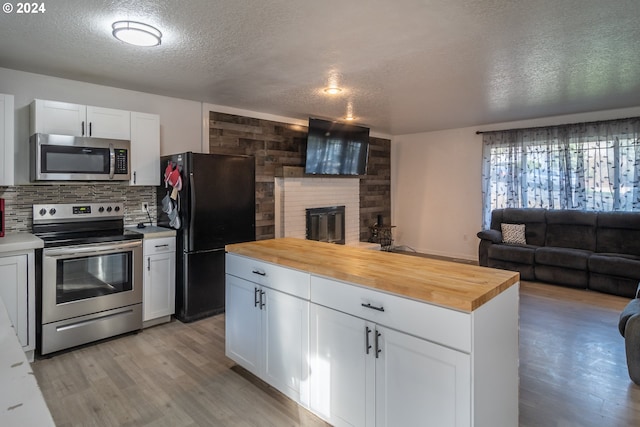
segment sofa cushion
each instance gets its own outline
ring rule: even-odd
[[[589,259],[588,264],[588,268],[590,272],[627,278],[640,281],[640,260],[631,258],[612,255],[594,254]]]
[[[501,226],[502,242],[508,244],[526,245],[525,230],[525,224],[514,224],[502,223]]]
[[[522,245],[524,246],[514,245],[499,244],[497,245],[492,245],[488,250],[489,259],[492,259],[531,265],[534,263],[535,252],[538,247],[529,245]]]
[[[535,274],[536,280],[575,288],[586,289],[589,282],[589,273],[585,270],[578,270],[555,266],[537,264],[535,267]]]
[[[543,246],[545,242],[546,226],[546,221],[545,216],[546,210],[537,208],[504,208],[496,216],[495,221],[492,213],[491,229],[501,230],[501,223],[520,224],[525,224],[525,237],[527,244],[538,246]]]
[[[638,284],[638,279],[633,279],[598,273],[590,272],[589,279],[588,288],[592,290],[629,298],[634,298]]]
[[[596,251],[596,234],[597,214],[594,212],[589,212],[570,210],[549,210],[546,214],[547,225],[546,230],[546,238],[544,246],[580,249],[591,251]]]
[[[477,237],[481,239],[482,240],[488,240],[492,242],[493,243],[501,243],[502,241],[502,234],[500,231],[492,229],[488,229],[490,230],[483,230],[477,233]]]
[[[596,252],[611,253],[630,254],[640,256],[640,212],[598,212],[597,245]]]
[[[523,264],[500,260],[490,259],[488,262],[488,267],[506,270],[519,272],[521,280],[528,280],[532,281],[535,280],[534,267],[533,265]]]
[[[587,268],[589,256],[594,252],[578,249],[551,247],[539,247],[535,253],[535,262],[539,264],[562,267],[571,269],[586,270]]]

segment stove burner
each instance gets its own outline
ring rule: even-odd
[[[33,233],[44,240],[45,247],[54,247],[140,239],[140,234],[124,229],[124,209],[122,203],[86,203],[84,204],[63,204],[33,205]]]

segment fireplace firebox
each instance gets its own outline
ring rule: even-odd
[[[311,208],[306,209],[306,239],[311,240],[340,244],[345,244],[345,206],[333,206],[329,207]]]

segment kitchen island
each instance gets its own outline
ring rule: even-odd
[[[226,319],[226,354],[237,363],[334,425],[514,426],[518,424],[518,302],[519,274],[470,265],[290,238],[236,244],[227,246]]]

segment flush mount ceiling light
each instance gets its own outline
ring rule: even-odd
[[[112,32],[113,36],[117,39],[132,45],[148,47],[156,46],[161,44],[162,33],[154,27],[140,22],[130,21],[117,21],[112,24],[113,31]]]

